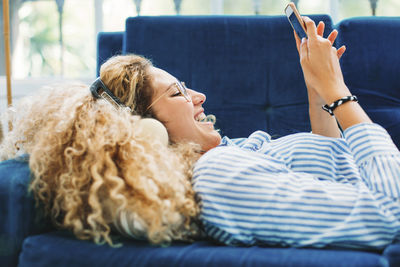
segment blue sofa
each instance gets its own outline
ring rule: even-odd
[[[277,137],[300,131],[310,131],[306,90],[291,29],[284,16],[204,16],[184,17],[168,16],[164,17],[143,17],[127,18],[125,32],[100,33],[98,37],[98,66],[112,55],[128,53],[138,53],[151,59],[155,65],[168,71],[193,88],[206,94],[207,100],[204,106],[207,113],[215,114],[222,134],[232,137],[245,137],[255,130],[262,129]],[[30,175],[26,157],[0,162],[0,265],[11,266],[211,266],[400,266],[400,243],[390,245],[383,251],[359,251],[334,248],[317,249],[311,248],[255,247],[226,247],[205,239],[190,244],[177,242],[166,248],[151,246],[145,242],[114,237],[124,245],[120,249],[75,239],[71,233],[54,229],[42,215],[39,209],[35,209],[32,197],[27,191]],[[348,86],[373,120],[387,129],[397,146],[400,147],[400,37],[400,18],[352,18],[333,25],[331,18],[326,15],[311,16],[315,21],[324,20],[327,34],[334,28],[340,30],[336,45],[346,44],[347,50],[341,61],[343,72]]]

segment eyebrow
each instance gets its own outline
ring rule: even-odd
[[[165,91],[164,93],[165,93],[171,89],[171,87],[175,85],[176,83],[177,82],[172,82],[174,83],[171,83]]]

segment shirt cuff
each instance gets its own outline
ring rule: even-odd
[[[346,129],[343,133],[345,139],[348,144],[357,163],[361,164],[373,157],[381,155],[385,155],[398,154],[399,152],[396,146],[393,142],[390,136],[384,128],[377,124],[369,123],[360,123],[352,126]]]

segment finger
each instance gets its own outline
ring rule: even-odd
[[[333,53],[337,55],[337,51],[336,47],[332,46],[331,47],[331,51],[332,49]]]
[[[307,58],[308,57],[308,53],[307,40],[306,38],[302,38],[300,46],[300,61],[303,62],[303,60]]]
[[[293,30],[295,41],[296,41],[296,45],[298,52],[300,51],[300,47],[301,41],[299,37],[298,37],[296,32],[294,31]]]
[[[332,46],[335,41],[338,35],[338,31],[337,30],[333,30],[329,35],[327,39],[331,42]]]
[[[340,47],[337,51],[337,54],[339,60],[345,52],[346,50],[346,46],[344,45]]]
[[[305,23],[307,31],[307,34],[308,38],[315,39],[317,38],[317,31],[316,26],[313,20],[312,20],[308,17],[303,17],[303,20]]]
[[[324,32],[325,26],[324,22],[322,21],[321,20],[318,24],[317,29],[317,34],[321,36],[322,37]]]

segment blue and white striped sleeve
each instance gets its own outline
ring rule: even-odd
[[[397,201],[400,197],[400,153],[389,135],[384,128],[376,124],[359,124],[344,130],[344,136],[359,168],[361,174],[361,178],[371,191],[388,196]]]
[[[198,197],[201,210],[200,218],[207,234],[216,240],[229,245],[254,245],[261,244],[300,247],[309,246],[318,247],[333,246],[357,248],[383,248],[398,238],[400,227],[400,203],[394,200],[398,195],[399,152],[393,147],[385,130],[376,125],[370,125],[357,125],[346,130],[344,135],[361,169],[365,168],[363,182],[355,184],[316,179],[311,174],[291,171],[286,165],[270,156],[232,146],[216,148],[208,152],[199,160],[194,169],[193,186]],[[379,143],[381,149],[369,149]],[[379,168],[385,168],[384,172]]]

